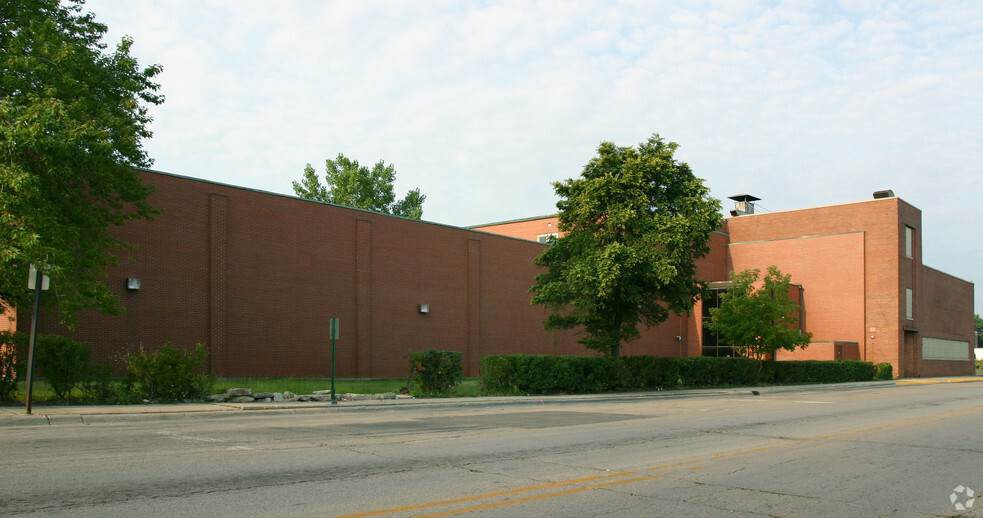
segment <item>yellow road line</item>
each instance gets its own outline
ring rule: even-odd
[[[580,492],[653,479],[662,478],[668,475],[648,475],[621,480],[579,487],[556,492],[533,495],[519,499],[496,502],[465,508],[417,516],[416,518],[436,518],[495,508],[504,506],[557,497]]]
[[[891,428],[919,426],[936,422],[942,419],[947,419],[980,412],[983,406],[978,406],[973,408],[954,411],[939,415],[926,416],[834,434],[786,442],[724,454],[717,455],[666,465],[649,468],[646,471],[656,471],[684,467],[690,470],[698,470],[703,468],[690,466],[714,460],[721,460],[748,454],[769,451],[787,447],[805,445],[809,447],[817,446],[827,440],[840,441],[847,440],[851,436],[856,436]],[[346,515],[337,518],[360,518],[439,507],[493,498],[515,495],[559,487],[638,475],[636,472],[621,472],[613,474],[593,476],[523,487],[448,500],[412,505]],[[471,507],[420,515],[416,518],[435,518],[500,507],[561,496],[624,484],[667,477],[675,473],[640,476],[571,488],[559,491],[527,496],[522,498],[492,502]]]
[[[584,483],[593,481],[626,476],[636,474],[632,472],[620,472],[615,474],[592,476],[564,481],[548,483],[508,490],[487,493],[449,500],[397,507],[341,516],[336,518],[362,518],[400,512],[409,511],[455,504],[484,499],[518,494],[568,485]]]

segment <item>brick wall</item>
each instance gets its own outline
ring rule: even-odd
[[[241,377],[262,376],[326,377],[330,375],[329,318],[340,317],[340,338],[337,342],[336,372],[339,377],[401,377],[407,374],[407,352],[433,347],[465,352],[466,375],[476,376],[479,357],[504,352],[540,352],[585,353],[572,334],[543,331],[543,311],[530,307],[528,290],[537,271],[531,260],[544,248],[536,243],[158,173],[143,172],[145,181],[158,187],[150,202],[163,212],[153,222],[133,222],[115,232],[122,240],[136,244],[133,263],[125,261],[109,271],[108,283],[119,296],[128,313],[115,319],[88,310],[80,314],[76,331],[67,331],[48,317],[41,322],[42,332],[60,332],[93,346],[95,360],[105,362],[122,350],[171,342],[181,347],[208,344],[213,370],[221,376]],[[142,290],[127,291],[124,284],[127,277],[141,278]],[[429,304],[430,313],[420,313],[419,304]]]
[[[124,241],[136,244],[132,258],[109,270],[107,281],[128,313],[120,318],[82,311],[75,331],[65,329],[47,314],[41,318],[40,332],[66,334],[93,347],[95,361],[106,362],[122,351],[172,342],[176,346],[208,345],[212,369],[222,377],[274,376],[329,377],[331,364],[328,322],[334,316],[342,322],[335,365],[339,378],[401,377],[407,375],[407,353],[432,347],[465,353],[465,376],[478,376],[478,360],[485,355],[509,353],[588,354],[577,341],[579,333],[543,330],[544,309],[530,305],[529,290],[538,271],[531,260],[545,249],[540,243],[483,232],[411,220],[145,170],[141,175],[157,189],[150,201],[163,212],[153,221],[136,221],[113,231]],[[899,375],[940,375],[966,372],[962,362],[920,361],[920,336],[972,341],[972,285],[920,266],[920,211],[895,197],[858,203],[730,218],[711,238],[711,254],[697,262],[701,279],[726,280],[730,271],[776,265],[803,288],[805,326],[817,342],[853,341],[862,359],[891,362]],[[625,355],[700,356],[702,333],[699,304],[690,315],[674,316],[622,348]],[[496,227],[530,239],[555,227],[555,218],[538,218]],[[905,319],[904,290],[911,287],[916,295],[914,320]],[[912,259],[905,257],[904,226],[913,227],[916,236]],[[141,278],[142,290],[130,291],[124,287],[127,277]],[[821,346],[800,355],[830,356]],[[30,325],[22,311],[17,326]],[[420,313],[420,304],[429,304],[429,313]]]
[[[498,235],[509,236],[532,241],[537,241],[538,236],[547,234],[558,233],[558,220],[556,216],[545,216],[536,218],[527,218],[519,220],[470,227],[475,230],[492,233]]]
[[[967,346],[967,358],[962,361],[924,360],[918,350],[919,363],[917,375],[925,377],[949,375],[962,375],[971,376],[975,374],[975,357],[973,349],[975,345],[975,323],[973,309],[973,284],[922,265],[921,270],[919,288],[916,294],[916,302],[919,336],[924,337],[965,342]],[[929,315],[927,319],[921,315]]]

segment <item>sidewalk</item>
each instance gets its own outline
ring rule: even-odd
[[[415,407],[429,406],[438,407],[460,407],[501,405],[558,404],[605,400],[613,401],[627,401],[656,398],[703,397],[717,395],[763,395],[799,391],[847,390],[881,386],[890,387],[931,384],[973,382],[983,381],[983,377],[927,378],[844,383],[676,390],[620,393],[565,395],[506,396],[454,398],[397,399],[340,401],[336,404],[327,402],[237,403],[196,403],[128,405],[80,405],[74,406],[34,405],[32,414],[27,414],[24,406],[0,406],[0,427],[66,424],[91,424],[97,422],[131,422],[198,415],[207,416],[238,415],[251,411],[337,411],[347,409],[370,410],[374,408]]]

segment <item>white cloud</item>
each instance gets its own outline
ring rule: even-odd
[[[778,210],[865,199],[875,190],[890,188],[925,212],[925,262],[963,278],[983,279],[979,233],[983,128],[983,6],[977,2],[797,2],[709,1],[682,8],[659,2],[431,2],[213,1],[89,0],[86,6],[110,27],[112,40],[129,33],[135,40],[133,52],[143,62],[164,64],[160,81],[168,102],[153,111],[155,137],[146,144],[161,170],[287,194],[308,161],[320,170],[325,158],[341,153],[369,164],[381,159],[396,165],[398,192],[418,187],[428,196],[424,216],[433,221],[462,225],[550,213],[556,203],[549,182],[576,176],[602,139],[631,146],[656,131],[682,145],[678,153],[720,198],[745,191],[763,198],[761,206]]]

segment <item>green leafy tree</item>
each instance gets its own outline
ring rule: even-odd
[[[720,334],[725,343],[743,352],[746,357],[761,359],[780,349],[791,350],[808,345],[812,337],[811,333],[801,331],[799,327],[800,306],[789,298],[791,276],[783,273],[775,266],[769,266],[767,274],[760,280],[760,269],[748,269],[732,275],[733,287],[722,294],[719,308],[710,309],[712,319],[706,327]]]
[[[547,329],[582,329],[586,335],[580,341],[585,347],[618,357],[621,344],[639,337],[638,325],[654,326],[666,320],[672,311],[680,314],[691,310],[695,299],[705,290],[705,284],[696,278],[695,260],[708,254],[710,233],[721,224],[720,202],[709,196],[709,190],[685,163],[673,158],[678,145],[654,135],[636,147],[619,147],[610,142],[601,142],[597,156],[589,161],[579,178],[553,183],[555,191],[562,199],[557,203],[560,237],[534,261],[547,271],[538,275],[532,288],[532,302],[543,306],[549,311],[544,324]]]
[[[410,190],[404,199],[396,201],[393,186],[395,175],[394,164],[387,165],[381,160],[370,169],[340,154],[333,160],[327,159],[323,185],[311,164],[306,165],[302,180],[293,182],[294,190],[298,197],[375,211],[413,219],[421,219],[426,196],[420,193],[419,189]]]
[[[978,315],[974,315],[975,320],[975,324],[976,336],[977,343],[976,347],[983,348],[983,319]]]
[[[150,218],[155,213],[146,200],[153,190],[143,184],[134,168],[152,164],[140,142],[150,136],[147,106],[164,101],[152,79],[162,70],[157,64],[140,70],[130,51],[132,40],[124,37],[112,53],[101,40],[108,29],[82,10],[83,0],[20,0],[0,3],[0,221],[0,297],[15,305],[32,303],[26,285],[29,263],[37,264],[51,279],[53,295],[45,303],[56,303],[65,322],[71,322],[79,309],[93,306],[106,313],[119,312],[117,301],[103,281],[105,267],[115,264],[124,245],[107,233],[110,225],[123,225],[127,220]]]

